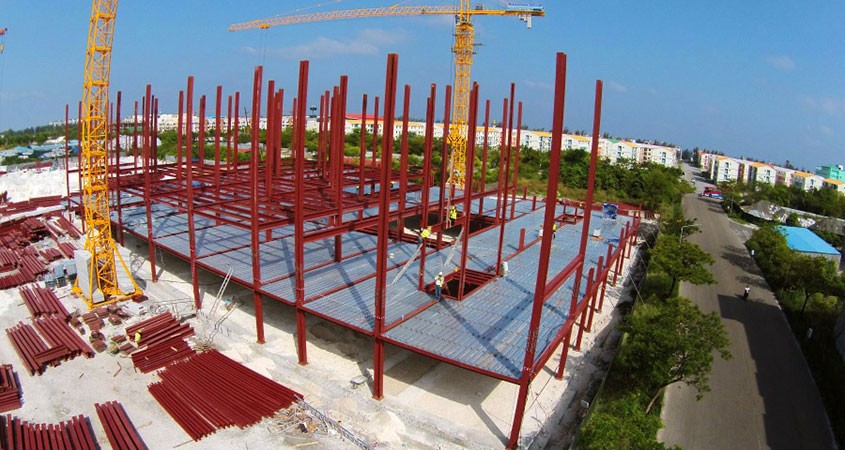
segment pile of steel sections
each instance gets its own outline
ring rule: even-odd
[[[186,432],[195,441],[229,426],[248,427],[303,398],[300,394],[257,373],[214,350],[210,350],[196,355],[189,359],[169,366],[158,373],[162,381],[149,385],[149,391],[161,405]]]
[[[43,315],[58,314],[58,316],[66,319],[70,315],[52,290],[36,286],[32,289],[28,288],[22,288],[18,290],[23,300],[33,319]]]
[[[112,401],[104,404],[95,403],[95,408],[111,445],[114,450],[146,450],[147,448],[137,431],[129,419],[120,402]]]
[[[86,417],[82,415],[75,416],[70,420],[55,424],[33,424],[10,415],[0,416],[0,448],[7,449],[58,449],[91,450],[99,449]]]
[[[7,412],[21,407],[21,393],[18,381],[15,373],[11,365],[2,365],[0,368],[0,412]]]
[[[193,328],[188,323],[180,323],[171,313],[166,312],[126,328],[126,333],[130,340],[134,340],[140,336],[136,343],[139,347],[138,351],[133,352],[131,356],[135,367],[145,373],[150,372],[195,354],[194,350],[184,340],[194,334]]]

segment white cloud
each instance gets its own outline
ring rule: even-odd
[[[824,125],[820,125],[819,128],[819,132],[823,135],[830,137],[831,137],[835,134],[833,129],[829,127]]]
[[[815,98],[810,96],[803,95],[798,97],[798,101],[803,107],[812,112],[821,113],[832,116],[841,116],[845,115],[845,100],[828,97]]]
[[[407,40],[407,33],[403,31],[391,32],[378,29],[366,29],[359,32],[353,37],[349,39],[339,40],[321,36],[309,42],[292,46],[276,48],[267,50],[268,55],[281,58],[294,60],[311,59],[323,59],[346,55],[375,55],[379,54],[383,46],[400,43]],[[242,51],[249,54],[257,54],[259,50],[246,46]]]
[[[619,83],[614,81],[610,81],[609,86],[611,89],[617,92],[623,93],[628,91],[627,87]]]
[[[795,64],[793,60],[787,56],[783,55],[777,56],[771,56],[766,59],[769,65],[770,65],[776,69],[784,71],[790,71],[795,69]]]

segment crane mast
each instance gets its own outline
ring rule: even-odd
[[[109,83],[113,36],[118,0],[93,0],[88,34],[83,89],[81,131],[81,171],[84,219],[86,226],[86,236],[85,249],[89,255],[87,278],[80,283],[79,278],[73,290],[84,298],[90,310],[95,306],[127,299],[142,294],[119,253],[111,234],[108,179],[109,97]]]
[[[448,142],[451,148],[448,181],[457,187],[463,187],[465,183],[465,173],[468,110],[471,85],[471,73],[474,51],[474,30],[471,17],[479,15],[490,16],[516,16],[530,27],[532,16],[545,16],[543,7],[526,4],[509,5],[506,9],[485,9],[481,4],[472,9],[470,0],[460,0],[459,6],[398,6],[332,11],[298,15],[275,17],[234,24],[229,27],[230,32],[251,29],[267,29],[274,26],[354,18],[418,15],[454,15],[456,19],[454,43],[452,49],[454,54],[455,72],[452,119]]]

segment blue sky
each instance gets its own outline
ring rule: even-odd
[[[845,132],[845,30],[840,23],[845,14],[845,3],[839,1],[727,0],[676,2],[603,0],[589,1],[544,1],[547,17],[535,18],[532,30],[512,17],[477,17],[475,21],[478,49],[472,74],[484,99],[491,99],[496,119],[511,82],[517,83],[517,97],[524,102],[524,122],[532,128],[550,128],[555,52],[568,53],[568,81],[565,125],[572,130],[590,130],[595,79],[605,82],[602,130],[621,137],[665,140],[685,148],[702,147],[781,164],[787,159],[802,167],[845,162],[841,146]],[[443,88],[452,81],[451,30],[453,22],[450,17],[394,17],[325,22],[232,33],[226,30],[230,24],[269,16],[392,5],[398,0],[332,0],[235,2],[123,0],[119,6],[112,64],[112,96],[123,90],[125,112],[150,82],[164,112],[175,112],[178,91],[185,88],[187,75],[195,75],[197,92],[213,97],[216,85],[223,85],[224,94],[249,93],[254,65],[265,65],[265,81],[270,78],[286,90],[286,112],[290,111],[300,59],[311,60],[309,104],[316,104],[320,93],[336,84],[340,75],[349,75],[349,112],[359,111],[362,93],[383,96],[386,53],[399,53],[399,83],[412,85],[412,117],[422,117],[429,83],[439,84],[438,119],[442,113]],[[0,25],[9,29],[0,61],[0,129],[21,128],[64,118],[64,104],[76,105],[80,98],[90,3],[78,1],[5,0]],[[401,4],[455,4],[455,0],[405,1]],[[505,1],[487,0],[486,7],[504,7]]]

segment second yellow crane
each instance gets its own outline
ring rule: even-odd
[[[454,96],[453,100],[452,123],[449,134],[449,143],[451,148],[449,168],[449,182],[458,187],[463,187],[466,152],[468,107],[471,84],[471,73],[474,51],[474,29],[472,23],[473,16],[481,15],[496,16],[518,16],[530,29],[532,16],[545,16],[543,7],[525,3],[509,4],[506,9],[485,9],[481,4],[471,7],[470,0],[460,0],[459,6],[396,6],[376,8],[365,8],[276,17],[251,21],[232,25],[228,30],[235,31],[251,29],[265,29],[275,26],[343,19],[372,17],[419,15],[454,15],[456,19],[455,38],[453,48],[455,67]]]

